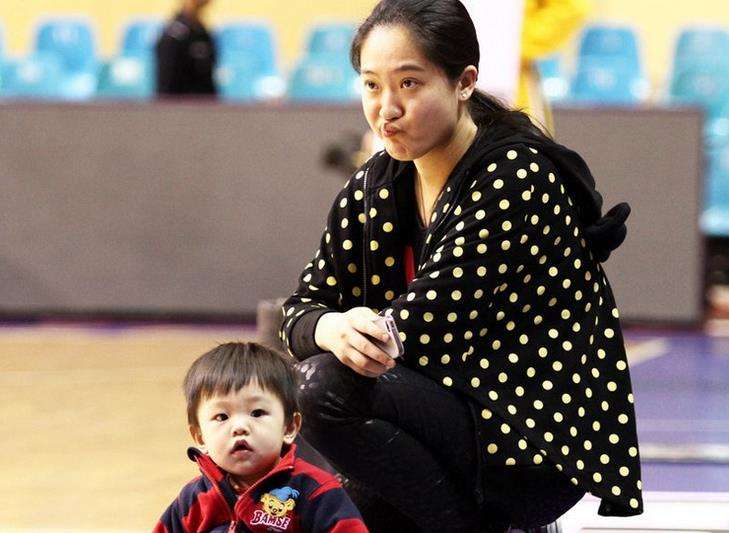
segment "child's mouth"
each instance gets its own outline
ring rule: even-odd
[[[252,449],[248,443],[244,440],[238,440],[235,444],[231,452],[234,455],[247,453],[252,452]]]

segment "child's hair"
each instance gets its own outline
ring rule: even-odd
[[[255,342],[232,342],[220,345],[199,357],[188,370],[183,383],[183,388],[186,399],[188,423],[192,426],[199,427],[197,412],[200,402],[214,395],[223,395],[237,391],[252,382],[274,395],[282,402],[286,424],[290,423],[295,412],[299,411],[296,393],[296,379],[291,358]]]

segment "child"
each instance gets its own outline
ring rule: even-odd
[[[294,440],[301,426],[301,416],[297,407],[294,370],[285,356],[256,343],[229,343],[221,345],[198,358],[188,371],[183,384],[190,432],[198,448],[190,448],[187,455],[199,465],[202,475],[186,485],[178,497],[165,512],[155,528],[155,533],[249,531],[299,532],[368,532],[359,513],[337,480],[331,475],[297,457]]]

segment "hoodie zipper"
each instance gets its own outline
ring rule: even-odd
[[[363,199],[364,213],[363,241],[362,245],[363,285],[362,289],[363,301],[362,306],[367,306],[367,269],[368,257],[367,253],[368,241],[368,225],[369,219],[368,200],[367,179],[368,181],[369,167],[365,172],[363,179],[363,189],[364,197]]]

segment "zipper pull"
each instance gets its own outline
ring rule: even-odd
[[[235,520],[231,521],[228,531],[228,533],[236,533],[237,527],[237,522],[238,521]]]

